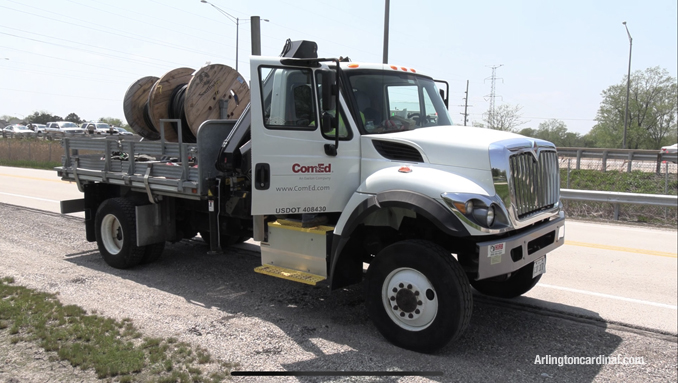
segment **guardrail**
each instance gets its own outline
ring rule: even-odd
[[[566,200],[586,201],[605,202],[613,204],[614,208],[614,219],[619,220],[619,204],[632,204],[671,207],[675,208],[678,207],[678,196],[674,195],[662,195],[646,194],[598,191],[568,189],[561,189],[560,192],[561,199]]]
[[[602,160],[602,171],[607,170],[607,159],[627,161],[627,171],[631,172],[633,161],[637,161],[656,162],[656,173],[661,173],[661,164],[665,161],[669,161],[674,163],[678,162],[678,153],[666,154],[656,150],[611,149],[607,148],[593,148],[559,147],[557,149],[559,157],[571,157],[576,158],[576,170],[580,170],[581,159],[586,158]]]

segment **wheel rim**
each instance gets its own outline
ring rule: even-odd
[[[436,317],[438,310],[438,296],[433,286],[426,276],[416,270],[409,268],[400,268],[391,272],[385,279],[382,288],[382,301],[384,308],[393,322],[402,328],[411,331],[420,331],[429,327]]]
[[[117,217],[112,214],[108,214],[103,218],[101,226],[101,236],[104,246],[109,253],[113,255],[118,254],[121,250],[124,243],[124,237],[122,228]]]

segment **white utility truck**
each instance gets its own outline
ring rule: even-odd
[[[289,44],[281,57],[251,57],[251,99],[237,119],[208,119],[201,123],[193,140],[186,141],[185,119],[131,119],[133,129],[159,141],[108,137],[64,137],[65,157],[57,171],[63,180],[76,181],[85,199],[62,202],[62,212],[85,211],[86,239],[96,242],[105,261],[114,268],[126,268],[159,259],[167,241],[174,242],[200,233],[213,251],[253,238],[260,243],[262,264],[255,272],[335,289],[363,281],[368,312],[379,331],[392,343],[411,350],[431,353],[459,337],[468,326],[472,312],[472,287],[485,295],[512,298],[531,290],[545,271],[546,254],[564,244],[564,216],[559,195],[559,175],[556,148],[548,142],[499,131],[451,125],[444,92],[432,78],[407,67],[318,58],[315,43],[304,41]],[[328,222],[311,228],[302,227],[308,215],[319,215]],[[224,110],[244,102],[236,93],[230,92]],[[179,142],[168,142],[164,137],[171,126]],[[210,75],[193,75],[204,83]]]

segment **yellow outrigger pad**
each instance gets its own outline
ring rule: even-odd
[[[319,282],[325,280],[326,278],[321,276],[285,268],[271,265],[263,265],[254,269],[255,272],[262,274],[311,285],[315,286]]]

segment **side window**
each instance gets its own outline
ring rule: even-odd
[[[335,102],[330,110],[321,110],[321,111],[321,130],[323,137],[334,141],[338,126],[339,138],[341,140],[347,140],[352,138],[350,127],[349,129],[346,116],[344,109],[340,108],[339,118],[332,118],[328,127],[322,116],[326,113],[333,117],[336,117],[337,113],[336,112],[337,102]],[[330,76],[330,73],[325,71],[318,71],[316,74],[317,92],[318,104],[322,109],[323,88],[322,90],[323,76]]]
[[[274,129],[311,130],[316,130],[316,110],[313,95],[312,70],[303,68],[271,68],[261,67],[260,71],[263,114],[264,123],[267,128]]]
[[[437,113],[434,106],[432,101],[426,89],[423,93],[423,99],[424,103],[425,113],[420,121],[420,125],[425,126],[437,125]]]

